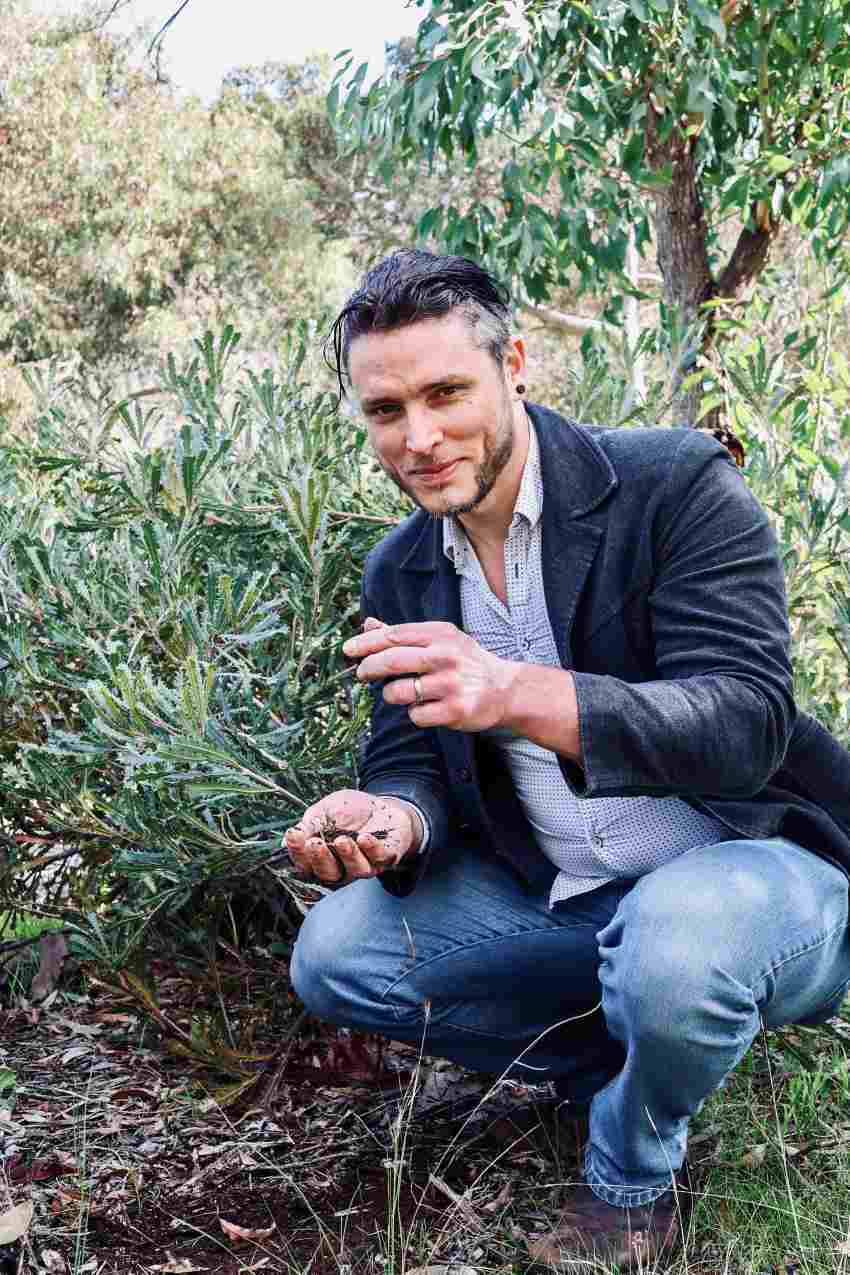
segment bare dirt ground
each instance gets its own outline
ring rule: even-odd
[[[504,1231],[504,1215],[524,1170],[545,1167],[539,1133],[487,1118],[462,1132],[462,1154],[449,1147],[463,1121],[416,1118],[403,1146],[391,1127],[417,1061],[415,1053],[300,1022],[299,1039],[286,1066],[274,1065],[274,1093],[261,1093],[273,1069],[257,1067],[257,1083],[231,1103],[227,1079],[168,1051],[162,1039],[141,1033],[141,1016],[131,997],[102,988],[71,1005],[60,996],[45,1010],[17,1008],[3,1013],[0,1129],[7,1204],[32,1198],[35,1208],[24,1269],[115,1273],[207,1271],[228,1275],[255,1270],[333,1272],[355,1269],[385,1270],[391,1257],[386,1246],[401,1244],[408,1231],[422,1231],[421,1246],[454,1257],[462,1248],[460,1232]],[[189,1023],[177,1000],[193,986],[174,972],[160,971],[160,998],[177,1025]],[[463,1192],[489,1165],[487,1198],[481,1218]],[[511,1086],[510,1101],[526,1111],[534,1092]],[[518,1137],[509,1165],[499,1166],[499,1155]],[[467,1084],[469,1094],[486,1091],[482,1077]],[[431,1073],[427,1062],[417,1075],[421,1085]]]
[[[72,990],[55,990],[40,1009],[21,1003],[0,1013],[0,1149],[7,1206],[32,1199],[35,1213],[19,1262],[21,1272],[91,1272],[95,1275],[201,1272],[241,1275],[256,1271],[346,1275],[372,1270],[387,1275],[436,1264],[454,1275],[531,1270],[526,1242],[551,1224],[560,1193],[578,1174],[577,1128],[546,1089],[503,1082],[468,1123],[440,1099],[449,1081],[460,1082],[474,1105],[490,1082],[427,1059],[418,1068],[416,1052],[312,1023],[286,995],[286,965],[267,954],[248,965],[237,956],[211,979],[154,961],[145,986],[119,974],[113,984],[91,974]],[[687,1269],[694,1275],[731,1271],[705,1233],[689,1248]],[[708,1133],[695,1140],[691,1163],[698,1183],[716,1160],[716,1140]],[[11,1255],[0,1250],[0,1272],[17,1270]],[[139,1003],[154,996],[154,1015]]]
[[[505,1101],[525,1111],[523,1127],[479,1119],[462,1132],[462,1154],[450,1146],[463,1121],[439,1119],[440,1102],[432,1102],[433,1117],[418,1117],[400,1134],[392,1129],[418,1061],[415,1052],[309,1022],[284,993],[274,1013],[268,1010],[276,988],[287,988],[284,962],[220,967],[215,988],[176,968],[155,964],[145,991],[127,976],[110,986],[92,975],[78,994],[56,991],[42,1008],[19,1006],[0,1013],[0,1149],[7,1206],[29,1198],[36,1205],[22,1269],[104,1273],[298,1271],[385,1270],[408,1233],[420,1231],[431,1252],[458,1253],[460,1231],[501,1231],[512,1188],[532,1160],[541,1170],[545,1163],[528,1126],[539,1122],[527,1112],[538,1092],[511,1085]],[[464,1191],[489,1166],[487,1210],[479,1220]],[[138,1000],[154,993],[160,1023],[153,1026]],[[415,1072],[420,1092],[433,1071],[427,1062]],[[469,1078],[467,1093],[485,1093],[485,1078]],[[201,1065],[192,1048],[203,1058],[219,1052],[222,1066]],[[498,1157],[519,1137],[508,1167]]]

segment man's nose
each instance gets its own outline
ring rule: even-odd
[[[419,408],[415,407],[408,410],[406,425],[406,436],[405,441],[407,450],[418,455],[430,455],[443,439],[443,432],[438,414],[425,407]]]

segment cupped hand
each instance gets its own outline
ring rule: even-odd
[[[284,839],[291,860],[305,878],[317,879],[324,884],[337,885],[361,878],[373,877],[398,863],[411,848],[414,838],[414,825],[409,811],[391,800],[356,790],[344,789],[330,794],[308,808],[297,825],[287,830]]]

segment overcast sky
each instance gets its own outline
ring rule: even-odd
[[[259,63],[267,60],[300,61],[309,52],[325,51],[333,55],[345,48],[352,48],[359,61],[370,60],[370,76],[383,70],[384,43],[412,33],[426,10],[407,7],[406,0],[191,0],[167,33],[165,66],[170,70],[178,87],[208,99],[215,95],[224,74],[234,66]],[[157,30],[177,9],[181,0],[134,0],[130,9],[136,20],[156,24]],[[74,0],[37,0],[38,8],[74,10]]]

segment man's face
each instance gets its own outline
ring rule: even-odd
[[[489,352],[476,344],[475,333],[458,309],[440,318],[422,320],[389,332],[373,332],[355,339],[350,348],[349,367],[352,385],[367,424],[370,441],[384,472],[422,509],[436,516],[467,513],[479,508],[496,489],[486,509],[514,479],[515,412],[524,410],[512,387],[523,366],[522,342],[510,346],[501,368]]]

